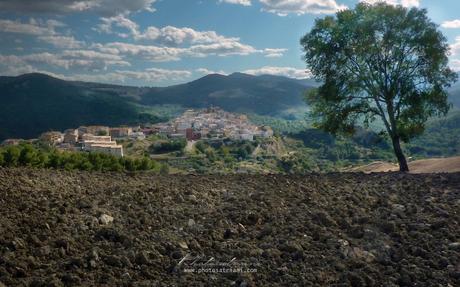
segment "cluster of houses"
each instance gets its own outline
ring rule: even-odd
[[[148,126],[121,127],[95,126],[81,126],[75,129],[68,129],[63,132],[53,131],[42,133],[39,138],[42,141],[63,150],[88,151],[100,152],[123,157],[123,146],[118,144],[116,140],[123,140],[127,139],[136,140],[144,140],[146,135],[157,134],[164,135],[172,139],[177,139],[181,138],[191,141],[200,139],[209,140],[221,140],[227,138],[233,140],[245,140],[252,141],[256,138],[268,138],[273,136],[273,130],[267,126],[258,126],[251,124],[248,120],[247,116],[226,112],[219,108],[212,107],[207,109],[197,110],[188,110],[179,117],[166,123],[162,123]],[[8,139],[3,142],[4,145],[17,144],[23,140],[17,139]]]
[[[250,123],[246,115],[240,115],[227,112],[219,108],[208,108],[200,110],[188,110],[181,116],[167,123],[158,124],[153,127],[161,134],[164,134],[171,138],[186,138],[187,140],[208,139],[229,138],[233,140],[244,140],[253,141],[255,137],[268,138],[273,136],[273,130],[267,126],[257,126]]]
[[[123,157],[123,146],[118,144],[114,139],[125,139],[127,138],[140,140],[145,139],[145,135],[140,127],[120,127],[112,128],[105,126],[82,126],[76,129],[68,129],[63,132],[54,131],[46,132],[40,135],[39,139],[44,142],[62,149],[71,150],[78,150],[99,152],[113,155]]]

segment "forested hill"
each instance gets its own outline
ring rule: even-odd
[[[82,84],[65,81],[41,74],[27,74],[16,77],[0,77],[0,139],[11,138],[27,138],[36,137],[39,133],[50,130],[61,130],[86,124],[100,124],[115,125],[137,120],[138,115],[136,108],[130,103],[131,99],[120,96],[109,91],[94,91]]]
[[[172,104],[188,108],[198,108],[207,107],[211,105],[218,106],[228,111],[241,112],[276,116],[280,113],[289,109],[306,108],[303,99],[303,93],[311,87],[313,81],[299,80],[276,76],[254,76],[238,73],[227,76],[212,74],[186,84],[160,88],[142,88],[95,83],[65,81],[42,74],[34,73],[13,77],[0,77],[0,139],[16,137],[25,138],[35,137],[41,132],[55,129],[60,130],[86,124],[94,124],[115,125],[139,122],[139,118],[145,119],[146,114],[139,109],[140,104],[146,106]],[[151,115],[146,117],[151,120]]]
[[[278,76],[263,75],[256,76],[239,73],[228,75],[211,74],[191,82],[184,84],[161,88],[149,87],[135,87],[95,83],[66,81],[43,74],[34,73],[13,77],[0,77],[0,140],[7,138],[28,138],[35,137],[41,132],[54,129],[61,130],[87,124],[117,125],[141,122],[146,120],[155,121],[161,120],[154,114],[144,112],[152,106],[171,104],[187,108],[200,108],[212,105],[220,107],[228,111],[276,117],[284,117],[293,111],[302,114],[307,111],[302,94],[318,84],[311,80],[299,80]],[[449,99],[455,107],[460,108],[460,86],[456,85],[451,90]]]
[[[450,92],[449,100],[453,105],[455,108],[459,108],[460,110],[460,86],[455,86]]]
[[[162,88],[154,88],[142,96],[142,103],[149,105],[162,104],[176,104],[188,107],[199,108],[206,107],[212,105],[221,107],[227,111],[256,113],[262,115],[271,115],[275,116],[288,109],[301,106],[305,106],[303,99],[303,95],[305,91],[311,88],[312,82],[292,79],[284,77],[264,75],[260,76],[256,76],[240,73],[235,73],[228,76],[217,74],[211,74],[199,79],[185,84]]]

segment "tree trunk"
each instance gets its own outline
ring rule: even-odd
[[[402,172],[408,172],[409,170],[409,168],[405,157],[401,148],[400,142],[400,138],[397,136],[393,136],[392,139],[393,146],[395,154],[398,160],[401,173]]]

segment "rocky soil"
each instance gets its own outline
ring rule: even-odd
[[[447,286],[460,286],[460,174],[425,175],[389,173],[379,174],[357,174],[261,175],[196,176],[190,175],[161,176],[146,174],[91,173],[24,169],[0,169],[0,286]]]

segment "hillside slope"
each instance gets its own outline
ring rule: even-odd
[[[334,174],[287,176],[230,175],[226,176],[172,176],[132,175],[17,169],[0,169],[0,282],[8,286],[121,286],[125,285],[142,286],[460,286],[460,174],[431,175],[389,174]],[[212,268],[217,269],[230,262],[225,271],[212,273]]]
[[[457,81],[450,89],[449,92],[449,100],[453,105],[455,107],[460,109],[460,82]],[[459,75],[460,77],[460,74]]]
[[[254,76],[238,73],[229,76],[217,75],[209,75],[190,83],[163,88],[134,87],[96,83],[65,81],[42,74],[35,73],[22,75],[17,77],[0,77],[0,140],[14,137],[27,138],[36,137],[39,133],[54,129],[62,130],[68,128],[88,124],[100,124],[111,125],[126,124],[139,121],[140,114],[139,105],[176,105],[186,108],[203,108],[211,105],[218,106],[228,111],[246,112],[250,113],[276,115],[290,109],[304,109],[305,105],[302,99],[303,92],[313,84],[311,81],[304,81],[275,76]]]
[[[460,88],[457,88],[457,89],[450,91],[450,94],[449,99],[450,103],[452,103],[454,107],[459,108],[460,108]]]
[[[8,77],[0,79],[0,139],[16,137],[25,138],[36,137],[39,133],[51,130],[62,130],[87,124],[123,124],[137,119],[138,113],[135,108],[128,99],[106,91],[100,91],[94,92],[75,83],[61,80],[42,74],[28,74],[16,77]]]
[[[147,105],[164,104],[178,104],[186,107],[201,108],[212,106],[218,106],[228,111],[235,112],[247,112],[265,115],[275,115],[287,109],[301,107],[307,107],[303,100],[303,95],[305,91],[311,88],[311,82],[296,80],[283,77],[273,76],[254,76],[241,73],[235,73],[228,76],[216,74],[212,74],[186,84],[162,88],[155,88],[142,95],[142,103]]]

